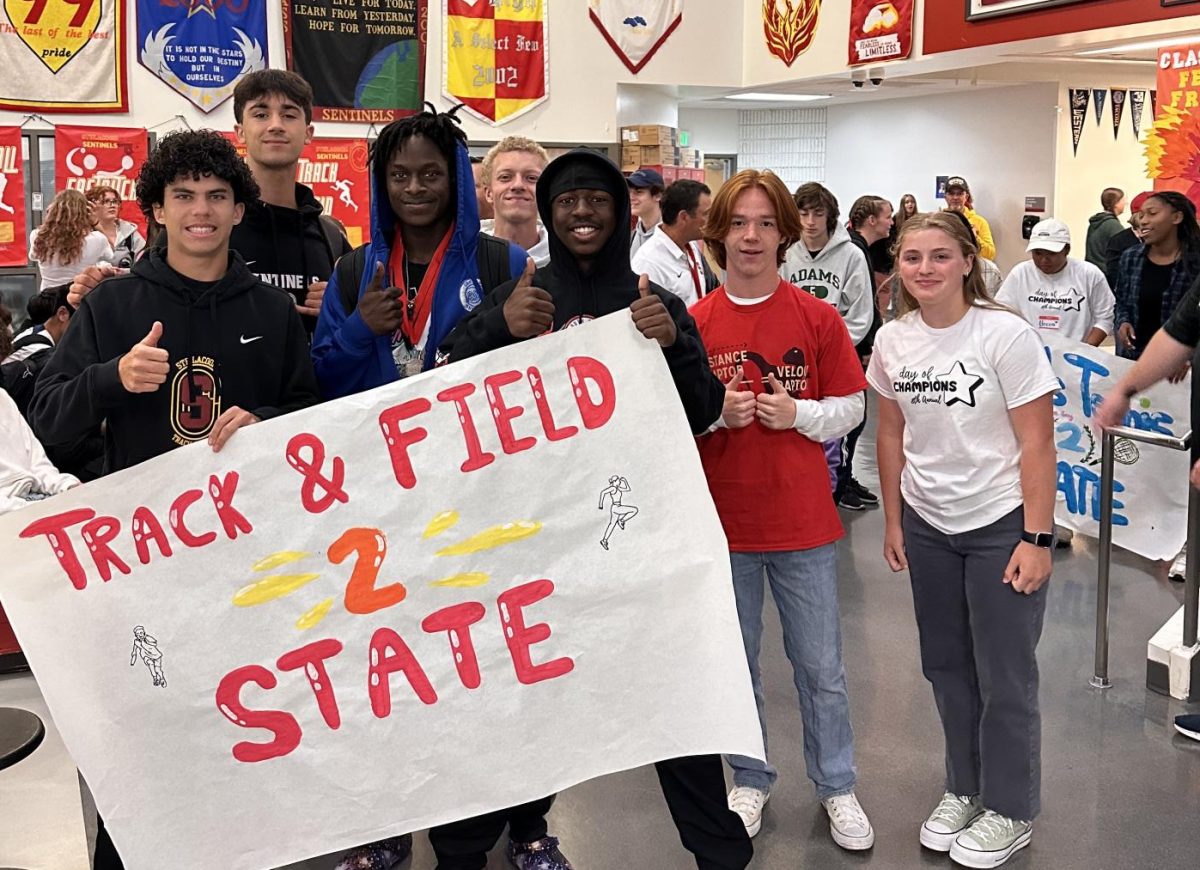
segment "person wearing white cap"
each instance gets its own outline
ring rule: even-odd
[[[1097,346],[1113,331],[1115,298],[1102,271],[1091,263],[1070,256],[1071,240],[1069,227],[1059,219],[1046,218],[1034,226],[1027,249],[1032,259],[1015,266],[997,293],[996,300],[1015,309],[1041,333],[1055,335]]]

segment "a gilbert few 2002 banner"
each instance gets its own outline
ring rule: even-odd
[[[4,0],[0,12],[0,108],[21,111],[87,113],[91,112],[128,112],[127,73],[125,39],[125,0]]]
[[[726,544],[664,356],[620,314],[245,429],[217,455],[204,444],[191,445],[0,518],[0,594],[54,717],[129,870],[263,870],[365,842],[529,801],[593,777],[685,754],[733,752],[762,757],[762,742],[734,603]]]
[[[27,264],[27,247],[24,180],[21,134],[19,127],[0,127],[0,267],[23,266]]]
[[[94,186],[105,185],[114,188],[122,199],[120,217],[137,225],[144,237],[146,230],[146,220],[136,202],[136,179],[148,155],[148,141],[146,128],[83,127],[59,125],[55,129],[55,177],[58,188],[75,189],[85,192]]]
[[[240,76],[267,67],[266,0],[235,0],[229,3],[205,0],[137,0],[137,56],[142,65],[204,112],[210,112],[231,96]]]
[[[450,99],[463,104],[470,113],[483,120],[495,124],[511,120],[547,100],[549,66],[547,49],[546,2],[542,0],[443,0],[443,93]]]
[[[427,0],[284,0],[282,5],[284,37],[288,68],[302,75],[314,89],[314,120],[335,122],[384,123],[419,112],[423,103],[427,25]]]

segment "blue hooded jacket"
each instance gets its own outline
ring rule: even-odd
[[[399,376],[391,353],[392,335],[376,336],[364,323],[357,309],[345,311],[336,268],[326,288],[311,348],[312,360],[325,400],[346,396],[396,381]],[[428,339],[425,346],[423,370],[432,368],[437,346],[492,287],[483,287],[478,262],[480,224],[468,149],[458,142],[455,157],[456,212],[453,235],[443,259],[430,316]],[[361,297],[373,276],[377,262],[387,271],[396,221],[385,189],[380,191],[376,172],[371,173],[371,241],[366,247],[365,262],[356,296]],[[507,242],[510,275],[520,275],[525,268],[526,252],[518,246]]]

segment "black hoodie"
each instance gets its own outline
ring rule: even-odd
[[[105,422],[105,474],[128,467],[177,447],[206,438],[217,416],[236,405],[264,419],[318,403],[318,394],[304,330],[290,296],[256,279],[236,252],[230,252],[229,269],[221,280],[208,285],[188,280],[168,266],[163,252],[155,249],[136,262],[129,274],[107,279],[81,302],[52,358],[39,377],[29,414],[30,424],[42,442],[61,445]],[[128,393],[121,384],[118,368],[121,357],[147,336],[156,320],[164,326],[158,346],[169,351],[170,372],[165,383],[152,393]]]
[[[631,216],[627,182],[615,165],[598,153],[580,149],[559,157],[549,164],[537,183],[536,195],[540,216],[549,233],[550,263],[535,272],[532,283],[551,294],[555,308],[552,332],[628,308],[639,296],[639,278],[630,267],[630,235],[623,230],[630,225]],[[554,231],[550,193],[559,174],[581,168],[593,177],[599,177],[604,189],[613,196],[616,208],[616,226],[587,275],[581,272],[575,259]],[[651,282],[651,290],[663,301],[676,324],[676,342],[663,351],[693,433],[703,433],[721,416],[725,388],[712,373],[698,331],[683,302],[674,294]],[[506,346],[519,340],[509,332],[502,308],[520,279],[513,279],[497,288],[457,326],[439,349],[451,362]]]
[[[328,231],[322,221],[322,207],[309,187],[297,182],[295,186],[296,210],[259,201],[247,204],[243,218],[233,229],[230,239],[230,248],[240,254],[249,270],[264,281],[289,293],[297,305],[304,302],[309,284],[318,281],[328,281],[338,258],[352,249],[349,243],[341,234]],[[309,335],[315,330],[316,317],[305,315],[302,320]],[[154,246],[165,250],[167,234],[161,233]]]

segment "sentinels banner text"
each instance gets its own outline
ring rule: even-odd
[[[0,593],[54,717],[130,870],[263,870],[371,840],[531,800],[599,775],[685,754],[732,752],[762,757],[762,744],[732,593],[725,540],[662,352],[620,314],[240,431],[220,454],[196,444],[0,518]]]

